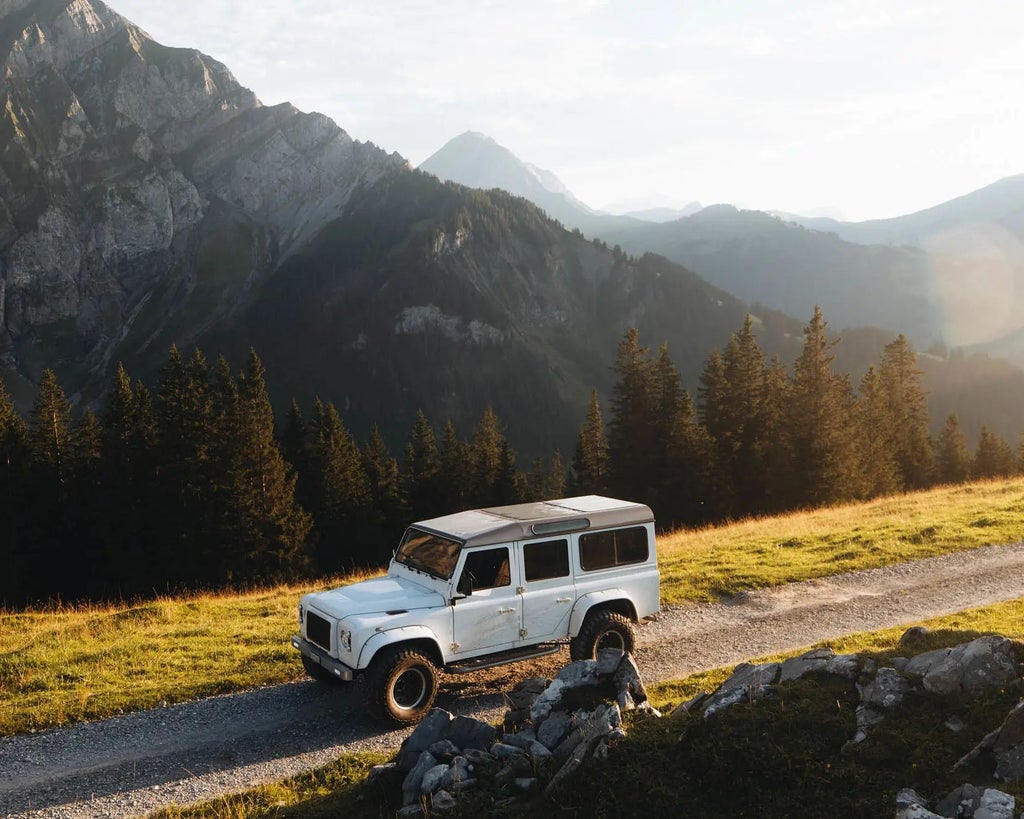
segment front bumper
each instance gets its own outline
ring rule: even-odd
[[[321,649],[298,635],[292,635],[291,641],[294,648],[301,652],[305,657],[318,664],[337,678],[344,681],[352,681],[354,677],[354,671],[347,666],[331,657]]]

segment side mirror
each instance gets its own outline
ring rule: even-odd
[[[456,589],[459,594],[465,597],[471,596],[473,591],[473,578],[471,573],[464,571],[460,577]]]

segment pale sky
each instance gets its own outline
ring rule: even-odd
[[[861,219],[896,215],[924,208],[1024,170],[1024,4],[1016,0],[778,0],[665,0],[515,0],[506,3],[483,0],[317,0],[110,0],[110,5],[167,45],[196,47],[222,61],[267,105],[289,100],[303,110],[326,113],[356,139],[371,141],[418,164],[452,137],[468,129],[484,132],[525,160],[555,172],[580,199],[595,207],[628,200],[642,206],[693,201]]]

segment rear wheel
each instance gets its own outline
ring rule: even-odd
[[[301,655],[302,664],[308,676],[317,681],[327,683],[334,683],[338,681],[331,673],[316,662],[304,655]]]
[[[627,653],[632,652],[635,644],[635,631],[631,621],[617,612],[605,609],[588,614],[577,636],[570,641],[570,655],[573,660],[596,659],[598,652],[605,648],[615,648]]]
[[[439,671],[432,661],[423,653],[415,649],[396,646],[383,649],[374,659],[365,676],[366,696],[372,712],[379,718],[400,725],[414,724],[420,721],[432,707],[439,686]]]

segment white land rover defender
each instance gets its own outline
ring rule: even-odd
[[[291,638],[308,674],[318,680],[361,681],[373,712],[400,725],[417,722],[429,711],[435,697],[441,669],[449,673],[467,672],[554,653],[567,638],[572,659],[594,658],[600,648],[614,647],[629,651],[634,647],[634,623],[659,611],[659,586],[653,513],[646,505],[594,495],[467,511],[413,524],[405,533],[385,576],[302,597],[299,607],[300,633]]]

